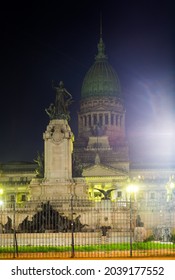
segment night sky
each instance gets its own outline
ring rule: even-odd
[[[31,7],[16,9],[1,10],[1,53],[1,64],[0,87],[1,99],[0,122],[1,131],[0,136],[0,162],[17,161],[33,161],[36,157],[38,152],[43,153],[43,134],[49,121],[45,110],[56,97],[51,85],[52,79],[56,82],[63,81],[66,89],[72,94],[74,101],[71,108],[71,120],[70,124],[76,139],[77,131],[77,114],[81,92],[81,87],[85,74],[93,63],[97,51],[100,29],[100,13],[102,13],[103,23],[103,38],[110,64],[114,67],[119,77],[126,106],[126,117],[127,133],[131,154],[131,160],[150,160],[152,153],[157,160],[163,159],[170,160],[175,158],[174,126],[175,121],[174,70],[174,8],[173,1],[162,1],[157,0],[137,1],[87,1],[87,4],[79,4],[75,1],[66,1],[62,6],[54,4],[50,1],[44,1],[43,7]]]

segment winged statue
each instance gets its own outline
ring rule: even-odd
[[[110,200],[110,194],[112,191],[118,189],[116,188],[110,189],[106,191],[101,189],[95,188],[93,189],[95,189],[102,193],[104,196],[102,199],[103,200]]]

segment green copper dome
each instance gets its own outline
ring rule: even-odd
[[[121,96],[121,92],[120,83],[117,75],[115,71],[111,65],[109,63],[105,54],[105,49],[103,41],[101,36],[98,46],[98,53],[95,59],[95,62],[91,67],[85,76],[82,86],[81,95],[82,98],[96,97],[109,96],[114,96],[119,97]]]

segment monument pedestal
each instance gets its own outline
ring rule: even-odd
[[[38,200],[42,201],[51,200],[69,199],[73,194],[76,198],[76,196],[83,200],[83,199],[87,199],[88,195],[88,186],[84,180],[83,178],[79,178],[67,180],[63,179],[48,179],[50,180],[44,179],[39,179],[35,178],[31,181],[30,186],[30,194],[31,192],[30,200]]]
[[[73,135],[66,119],[55,119],[50,121],[44,134],[43,133],[44,145],[44,178],[37,178],[33,179],[30,185],[32,195],[31,199],[37,199],[41,200],[52,199],[58,199],[61,197],[66,197],[70,196],[71,190],[71,186],[73,185],[72,176],[72,162],[73,140]]]
[[[63,120],[55,119],[56,120],[51,120],[48,126],[47,127],[46,131],[43,135],[44,143],[44,158],[45,162],[44,171],[44,176],[47,181],[51,180],[51,181],[59,179],[68,180],[72,179],[72,162],[73,140],[73,134],[68,124],[67,120]]]

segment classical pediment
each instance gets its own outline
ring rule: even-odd
[[[125,172],[108,166],[100,164],[95,164],[95,165],[88,167],[83,170],[83,177],[102,177],[100,176],[106,177],[104,176],[109,177],[114,176],[125,177],[127,176],[127,172],[126,174]]]

